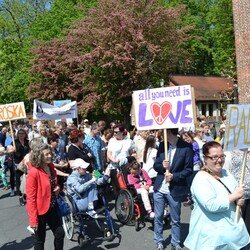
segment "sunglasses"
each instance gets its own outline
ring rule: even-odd
[[[116,134],[120,133],[120,131],[115,131],[112,133]]]

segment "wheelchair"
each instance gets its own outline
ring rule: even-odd
[[[136,231],[139,231],[141,227],[145,227],[147,220],[153,224],[154,220],[149,218],[147,211],[145,210],[143,202],[140,194],[137,194],[136,190],[133,185],[129,185],[127,178],[128,173],[130,164],[126,164],[118,168],[119,171],[117,175],[119,184],[121,189],[118,194],[115,203],[115,213],[119,222],[125,225],[134,225]],[[170,216],[168,212],[164,217],[164,221],[166,224],[170,224]],[[152,208],[154,207],[153,193],[149,193],[149,198]]]
[[[91,217],[85,212],[80,212],[73,198],[67,191],[65,188],[65,194],[64,198],[70,208],[70,213],[67,215],[62,217],[63,227],[66,236],[69,240],[73,240],[74,235],[78,232],[78,244],[80,248],[84,248],[84,247],[91,239],[86,233],[87,226],[86,223],[88,221],[93,220],[98,229],[102,234],[102,240],[110,242],[114,240],[115,236],[115,232],[111,215],[110,214],[106,200],[104,196],[104,186],[100,186],[98,189],[98,196],[99,200],[102,204],[101,208],[96,210],[99,217],[95,219]]]

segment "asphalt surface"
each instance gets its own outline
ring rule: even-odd
[[[18,196],[10,197],[10,190],[2,190],[2,186],[0,183],[0,250],[24,250],[33,249],[33,238],[27,229],[28,223],[28,219],[25,206],[19,206]],[[112,242],[102,241],[101,239],[101,235],[93,221],[91,219],[87,224],[87,232],[91,239],[84,249],[99,250],[110,250],[114,249],[125,250],[152,250],[157,248],[153,240],[153,230],[152,223],[148,222],[144,228],[137,232],[134,226],[130,226],[122,225],[117,219],[114,212],[114,200],[107,198],[113,220],[114,227],[116,231],[117,237]],[[183,242],[188,232],[189,221],[191,209],[190,208],[182,207],[182,242]],[[64,245],[64,250],[75,250],[80,249],[77,240],[77,233],[71,242],[65,236]],[[170,250],[170,226],[164,225],[164,239],[165,237],[164,245],[165,249]],[[48,228],[46,239],[45,250],[53,250],[53,235]]]

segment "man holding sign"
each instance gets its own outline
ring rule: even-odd
[[[181,201],[186,197],[188,192],[187,177],[191,175],[193,170],[193,154],[192,145],[184,141],[178,137],[178,128],[167,130],[168,150],[168,156],[165,156],[163,143],[160,144],[158,152],[158,156],[155,162],[154,167],[155,171],[158,173],[154,185],[154,211],[155,215],[154,226],[154,239],[157,245],[158,250],[163,250],[163,222],[165,203],[168,203],[170,208],[170,215],[172,223],[171,232],[171,250],[178,250],[182,249],[180,246],[180,241],[181,237],[180,235],[181,227],[180,223],[181,207]]]
[[[165,151],[162,143],[159,148],[157,158],[153,168],[158,173],[154,185],[154,210],[155,214],[154,227],[154,239],[159,250],[163,249],[163,222],[165,203],[169,204],[172,223],[171,238],[172,249],[175,250],[181,249],[180,245],[180,224],[181,202],[183,198],[187,196],[188,188],[186,178],[192,174],[193,168],[193,152],[192,145],[184,141],[178,137],[178,128],[183,127],[194,127],[194,111],[193,92],[190,85],[175,86],[160,88],[134,91],[133,96],[133,102],[136,125],[137,130],[164,129],[164,139]],[[167,140],[169,144],[167,147]]]

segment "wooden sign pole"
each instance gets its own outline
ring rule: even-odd
[[[15,146],[16,148],[15,143],[15,137],[13,131],[12,124],[10,120],[9,122],[9,126],[11,131],[11,135],[14,148]],[[3,146],[4,146],[4,145],[3,144]]]

